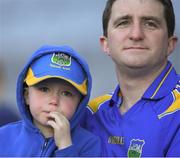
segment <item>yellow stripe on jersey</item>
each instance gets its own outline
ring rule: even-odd
[[[108,94],[105,95],[101,96],[100,96],[92,100],[88,103],[88,107],[93,111],[91,112],[96,112],[101,104],[102,103],[110,99],[112,96]]]
[[[171,106],[164,112],[158,115],[159,120],[160,119],[165,116],[173,113],[179,110],[180,110],[180,92],[176,90],[173,91],[173,92],[175,99],[175,100]]]
[[[173,67],[174,66],[171,66],[167,73],[164,77],[162,81],[161,81],[159,85],[152,96],[151,97],[152,100],[154,97],[157,93],[160,88],[169,74],[171,71]]]

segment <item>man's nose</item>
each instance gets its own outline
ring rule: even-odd
[[[131,40],[138,41],[143,40],[144,36],[144,31],[143,26],[139,23],[141,22],[136,22],[132,24],[129,34]]]

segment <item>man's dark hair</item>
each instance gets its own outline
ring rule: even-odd
[[[159,1],[162,5],[163,3],[164,9],[164,16],[167,24],[168,34],[169,37],[173,36],[175,28],[175,16],[173,6],[171,0],[156,0]],[[110,20],[112,7],[114,3],[117,0],[107,0],[106,5],[104,10],[102,19],[103,29],[103,35],[107,37],[107,31],[109,20]]]

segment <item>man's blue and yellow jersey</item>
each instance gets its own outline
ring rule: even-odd
[[[180,156],[180,76],[179,76],[169,61],[167,65],[162,72],[154,81],[146,91],[140,100],[131,107],[126,113],[122,115],[119,111],[119,107],[122,101],[122,96],[120,92],[120,86],[118,85],[113,94],[109,94],[98,97],[91,101],[82,120],[82,126],[91,131],[97,135],[101,137],[103,152],[103,156],[108,156],[141,157],[150,156],[155,157],[176,156]]]

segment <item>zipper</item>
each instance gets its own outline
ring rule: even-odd
[[[47,146],[48,144],[48,139],[45,139],[44,143],[42,147],[41,157],[43,157]]]

